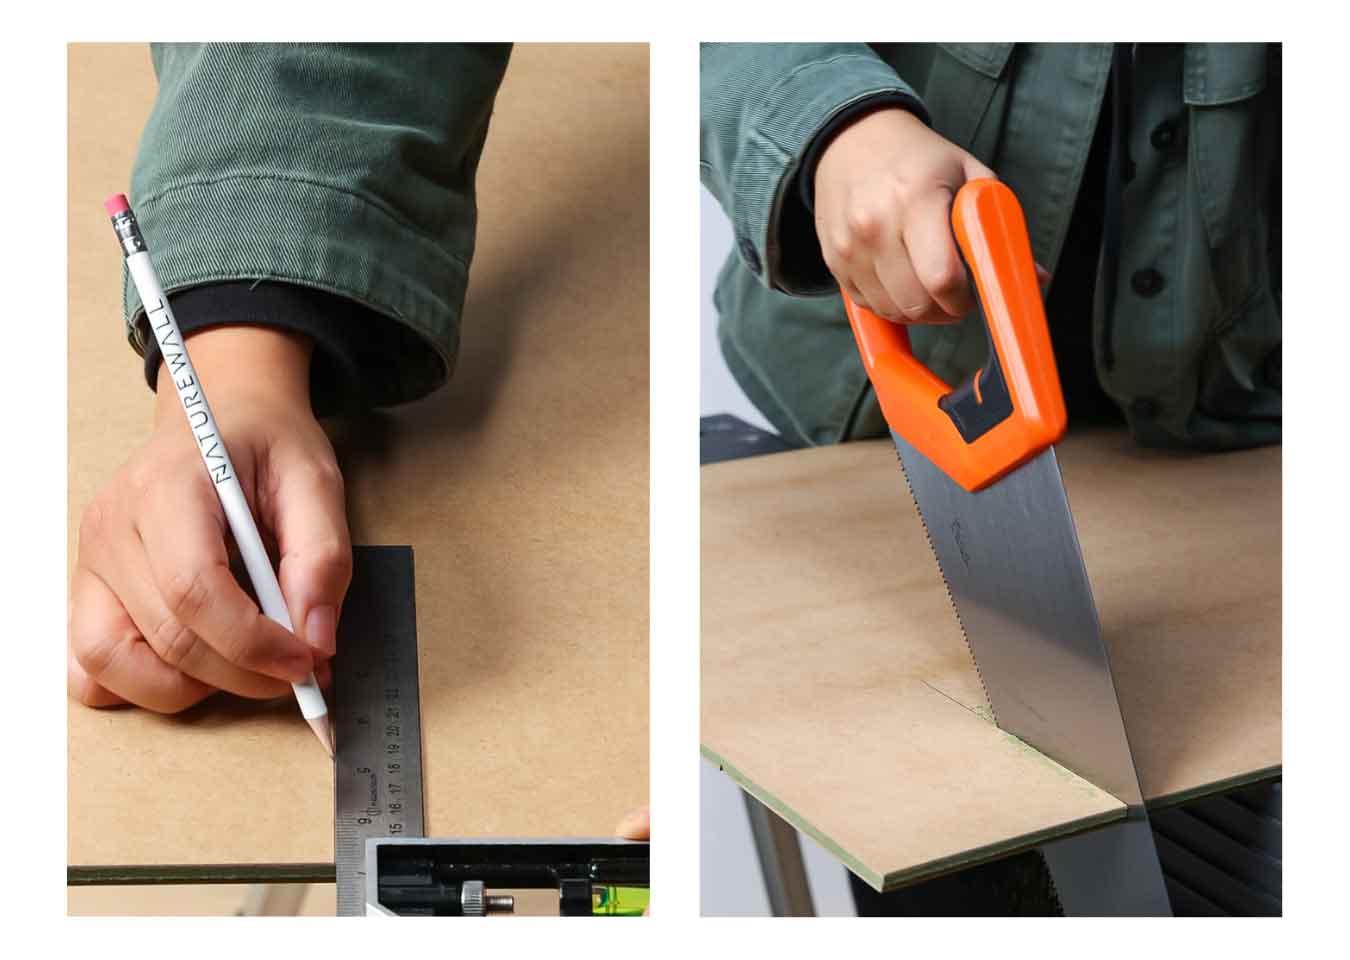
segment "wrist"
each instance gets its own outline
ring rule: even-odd
[[[926,108],[917,98],[900,91],[890,91],[859,101],[840,111],[815,135],[803,156],[800,188],[803,200],[808,210],[814,211],[816,176],[825,154],[839,136],[866,119],[877,114],[900,114],[926,128],[929,122]]]
[[[232,395],[309,407],[309,375],[314,343],[309,337],[274,328],[237,324],[229,324],[202,329],[185,336],[187,349],[197,375],[213,404],[218,403],[221,396]],[[167,412],[174,417],[181,417],[176,385],[167,365],[161,358],[157,374],[156,399],[156,421]]]
[[[925,133],[930,131],[924,120],[909,110],[897,107],[885,107],[862,114],[846,126],[838,130],[823,150],[816,170],[817,188],[820,178],[832,165],[831,158],[847,157],[857,149],[873,153],[898,139],[912,136],[921,131]]]

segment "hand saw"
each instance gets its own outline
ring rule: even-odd
[[[1065,913],[1084,915],[1170,915],[1170,906],[1111,673],[1110,664],[1053,444],[1063,435],[1067,419],[1023,213],[1011,189],[995,179],[979,179],[963,185],[952,203],[953,230],[977,289],[989,343],[987,362],[966,382],[953,390],[912,354],[906,326],[887,321],[843,296],[854,335],[995,717],[1001,727],[1122,801],[1128,809],[1125,821],[1042,846]]]

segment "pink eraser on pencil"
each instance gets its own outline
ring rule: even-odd
[[[130,209],[129,203],[125,194],[118,193],[105,200],[105,209],[110,217],[114,217],[122,213],[128,212]]]

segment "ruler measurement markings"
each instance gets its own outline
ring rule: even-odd
[[[411,551],[406,548],[358,548],[358,572],[344,608],[343,631],[334,668],[338,728],[335,812],[335,857],[337,872],[338,916],[363,915],[365,892],[365,840],[370,837],[422,836],[423,828],[420,727]]]

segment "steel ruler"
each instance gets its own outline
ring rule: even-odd
[[[366,839],[425,836],[413,555],[410,546],[354,547],[353,579],[343,606],[338,636],[338,653],[333,662],[333,714],[335,721],[335,790],[334,835],[338,916],[363,916],[366,891]]]

